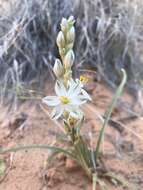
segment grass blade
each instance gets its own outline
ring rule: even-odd
[[[115,180],[120,184],[121,184],[123,188],[128,188],[130,190],[138,190],[138,187],[133,184],[132,184],[126,180],[123,176],[115,174],[116,173],[109,172],[103,176],[107,177],[111,177],[110,178]]]
[[[108,187],[103,180],[99,180],[98,178],[98,183],[101,189],[102,190],[109,190]]]
[[[92,179],[93,185],[92,190],[96,190],[97,178],[97,174],[95,172],[92,177]]]
[[[75,161],[75,157],[74,154],[73,154],[70,152],[62,148],[56,147],[57,146],[44,145],[40,145],[35,144],[31,145],[25,145],[25,146],[23,145],[7,149],[0,149],[0,154],[3,154],[9,152],[15,152],[23,150],[34,149],[47,149],[52,150],[56,152],[60,152],[59,153],[61,152],[70,157],[74,159]]]

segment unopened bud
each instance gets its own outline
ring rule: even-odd
[[[74,43],[71,43],[67,45],[67,49],[70,49],[68,50],[73,49],[73,47]]]
[[[64,64],[66,69],[70,69],[72,66],[74,62],[75,57],[74,54],[73,50],[69,50],[65,56],[64,60]]]
[[[72,76],[72,71],[71,70],[67,70],[64,75],[64,77],[63,77],[66,82],[70,80]]]
[[[65,45],[65,40],[64,35],[62,31],[61,30],[58,34],[57,39],[57,44],[59,48],[63,48]]]
[[[74,21],[74,16],[70,16],[68,19],[68,23],[73,24],[74,24],[75,20]]]
[[[74,29],[73,25],[67,33],[67,39],[68,43],[74,43],[75,37],[75,27]]]
[[[68,27],[68,22],[66,18],[62,18],[61,25],[61,30],[65,33],[67,31]]]
[[[59,78],[63,76],[62,75],[64,74],[64,68],[60,60],[58,59],[56,59],[53,69],[54,73],[58,79]]]

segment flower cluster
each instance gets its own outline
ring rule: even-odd
[[[73,16],[70,16],[68,19],[64,18],[62,19],[61,24],[61,30],[58,34],[57,39],[57,44],[59,51],[60,57],[61,55],[61,60],[57,59],[56,59],[53,70],[58,80],[63,80],[65,84],[66,84],[68,80],[70,80],[72,76],[72,72],[71,68],[73,65],[75,57],[73,50],[74,43],[75,39],[75,30],[74,25],[73,27],[75,21]]]
[[[65,118],[64,119],[68,120],[72,118],[72,121],[77,120],[83,117],[83,114],[80,108],[81,106],[89,100],[91,100],[90,96],[88,94],[84,89],[84,85],[83,85],[86,80],[84,77],[80,77],[80,79],[75,79],[75,81],[72,77],[72,68],[74,61],[75,56],[74,55],[73,48],[75,37],[74,20],[74,18],[75,17],[71,16],[67,19],[63,18],[61,24],[61,30],[58,34],[57,39],[57,44],[61,58],[61,61],[60,59],[56,59],[53,69],[54,72],[57,78],[57,80],[55,84],[55,90],[56,96],[48,96],[43,98],[43,103],[44,103],[49,106],[54,107],[51,116],[53,119],[57,119],[61,117],[61,116]]]

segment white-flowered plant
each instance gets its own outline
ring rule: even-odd
[[[58,34],[57,39],[57,43],[61,59],[56,59],[54,64],[53,71],[56,77],[55,88],[56,96],[47,96],[42,99],[43,103],[52,108],[51,117],[53,119],[57,119],[61,118],[63,121],[63,128],[65,132],[65,137],[61,140],[65,142],[66,148],[61,148],[56,146],[44,145],[34,145],[22,146],[5,150],[0,150],[0,153],[3,153],[11,151],[17,151],[23,149],[38,148],[49,149],[53,151],[53,157],[58,153],[64,153],[68,157],[72,158],[83,169],[88,177],[93,180],[93,190],[96,190],[96,182],[101,186],[101,189],[106,189],[104,181],[100,179],[101,177],[113,180],[118,182],[122,181],[111,173],[108,172],[102,161],[99,156],[100,150],[100,146],[103,138],[104,132],[110,118],[112,110],[116,103],[118,98],[121,93],[126,81],[126,74],[124,70],[122,70],[123,74],[123,78],[121,84],[120,84],[106,113],[104,123],[98,137],[97,142],[96,148],[91,147],[89,142],[86,141],[84,137],[81,133],[81,127],[83,123],[84,119],[84,114],[81,109],[81,108],[87,101],[91,101],[91,98],[84,88],[84,84],[88,81],[88,77],[82,76],[78,79],[74,79],[72,76],[72,67],[74,63],[75,57],[73,49],[75,37],[75,30],[74,25],[75,21],[73,16],[71,16],[67,19],[63,18],[61,22],[61,30]],[[127,185],[124,186],[127,187]]]
[[[86,80],[86,78],[82,77],[79,79],[75,79],[75,81],[72,77],[72,65],[73,67],[75,57],[73,49],[72,49],[74,44],[75,36],[75,30],[73,25],[75,21],[74,20],[73,16],[72,16],[67,19],[63,18],[61,24],[61,30],[58,35],[57,38],[57,43],[59,50],[60,55],[62,60],[56,59],[53,69],[53,70],[57,79],[56,83],[55,84],[55,90],[56,96],[48,96],[44,98],[43,99],[43,103],[44,103],[48,106],[53,107],[53,111],[51,113],[51,118],[54,119],[58,119],[62,117],[68,121],[70,116],[72,119],[77,120],[83,117],[83,113],[81,110],[81,106],[91,99],[87,92],[85,91],[84,86],[84,80]]]
[[[75,37],[74,20],[73,15],[67,19],[63,18],[61,22],[61,30],[58,34],[57,39],[57,44],[59,52],[61,59],[56,59],[53,69],[55,75],[57,79],[55,83],[55,90],[56,96],[47,96],[43,98],[42,102],[48,106],[54,108],[50,114],[52,119],[57,119],[62,118],[64,122],[63,127],[65,131],[68,138],[65,140],[71,145],[68,149],[67,155],[74,159],[83,169],[89,178],[93,178],[93,190],[97,189],[96,188],[96,182],[104,184],[98,177],[98,172],[101,176],[99,169],[102,164],[99,159],[99,155],[100,145],[102,141],[104,133],[105,128],[111,115],[112,109],[116,102],[118,97],[121,92],[126,81],[126,75],[124,69],[123,72],[124,76],[122,81],[115,95],[107,113],[106,114],[106,118],[100,133],[97,141],[97,145],[94,151],[85,140],[81,134],[80,130],[84,120],[84,114],[81,110],[81,106],[88,102],[86,101],[91,101],[91,98],[84,88],[84,84],[89,80],[84,76],[80,76],[80,79],[73,79],[72,74],[72,67],[74,63],[75,57],[73,49]],[[106,168],[101,168],[106,174],[109,178],[112,177],[107,174]],[[65,149],[61,151],[65,153]]]

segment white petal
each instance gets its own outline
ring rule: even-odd
[[[80,117],[84,114],[81,115],[81,114],[80,110],[76,110],[74,113],[74,111],[70,112],[70,116],[76,119],[82,118]]]
[[[72,83],[68,91],[68,95],[71,97],[77,95],[81,92],[81,87],[79,83],[74,83],[76,82]]]
[[[63,113],[63,111],[62,107],[58,106],[54,108],[51,114],[51,118],[55,120],[59,119]]]
[[[53,119],[56,113],[56,109],[54,108],[51,113],[50,115],[51,119]]]
[[[78,97],[72,97],[71,102],[72,105],[74,105],[74,106],[79,106],[87,102],[87,100],[85,100],[84,96],[80,95]],[[81,97],[82,96],[82,97]],[[83,97],[83,98],[82,97]]]
[[[83,89],[81,91],[83,95],[86,99],[91,101],[92,100],[88,93]]]
[[[84,86],[82,82],[78,79],[75,80],[75,81],[80,84],[81,88],[85,87]]]
[[[76,111],[78,108],[78,106],[76,105],[69,104],[64,106],[64,110],[68,112]]]
[[[49,106],[56,106],[61,103],[60,102],[60,101],[57,96],[46,96],[48,97],[44,97],[42,100],[42,102],[48,105]]]
[[[80,109],[76,107],[77,108],[70,111],[70,116],[74,118],[78,119],[82,118],[84,114],[83,113]],[[75,108],[75,107],[74,106],[74,108]]]
[[[63,84],[63,83],[57,81],[55,85],[55,91],[58,96],[66,96],[67,93],[64,85]]]

